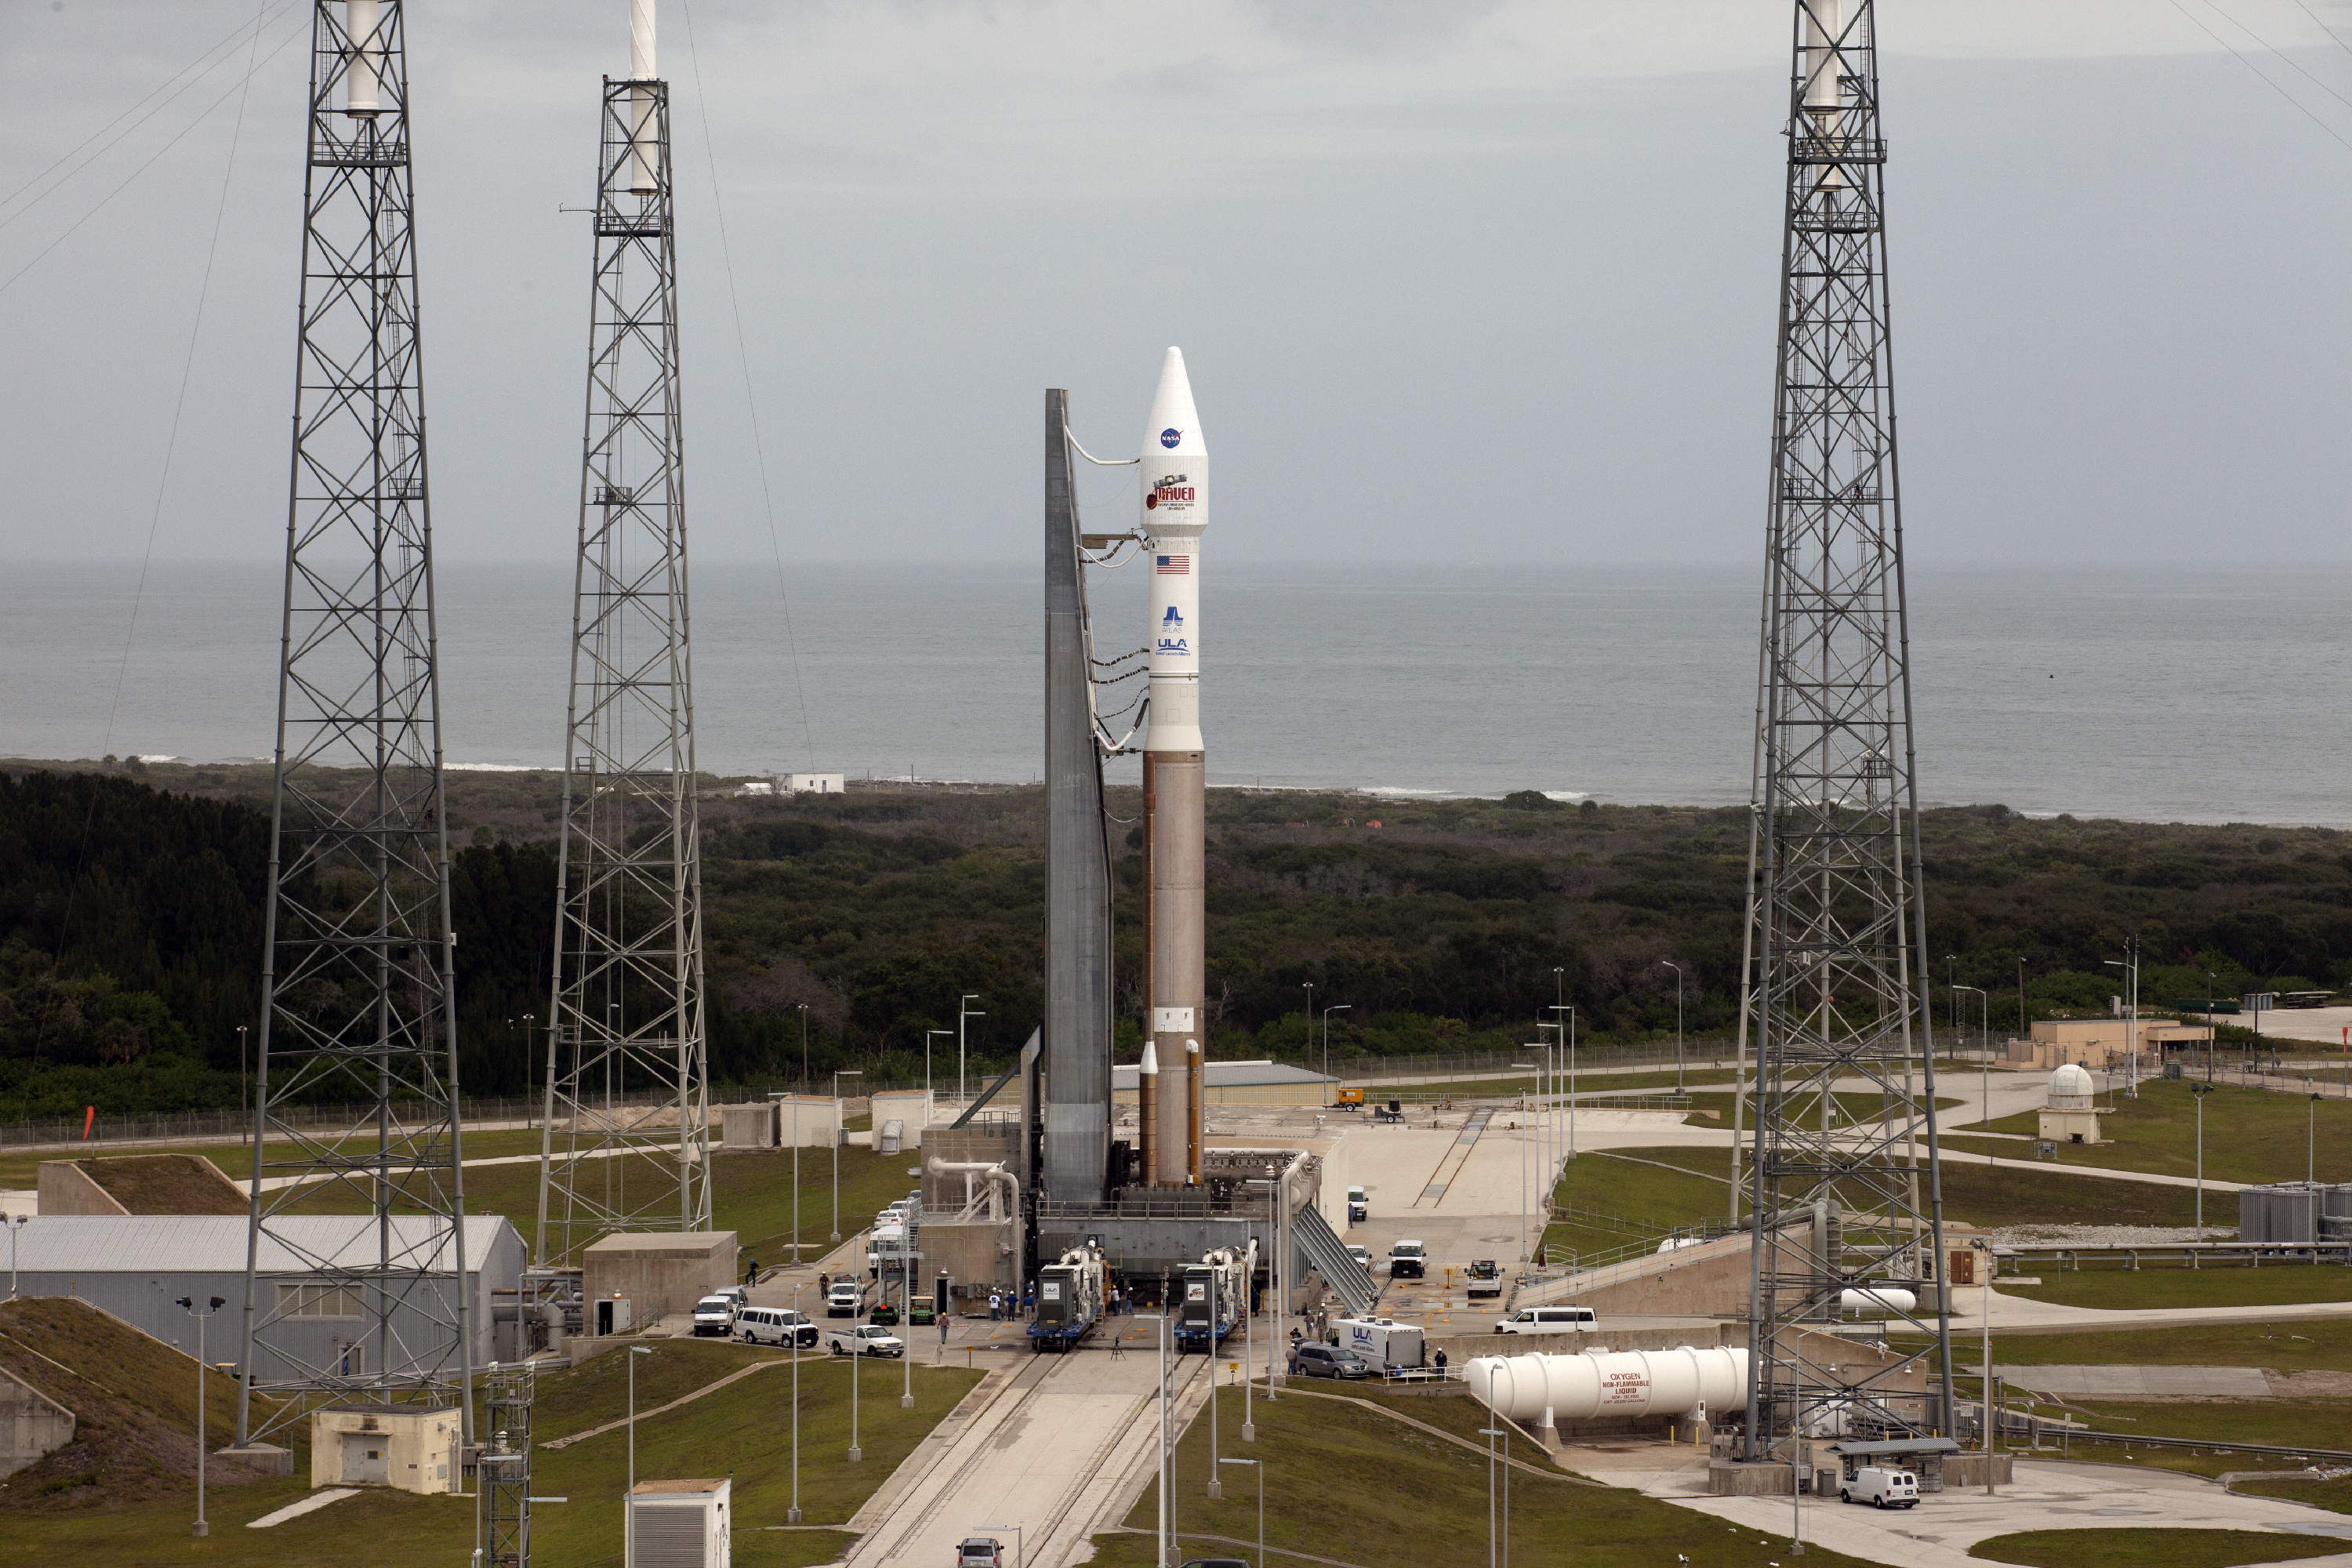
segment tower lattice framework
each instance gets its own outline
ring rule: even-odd
[[[541,1264],[577,1262],[580,1249],[604,1234],[709,1229],[708,1084],[667,84],[607,80],[604,90],[567,754],[537,1254]]]
[[[459,1140],[454,988],[409,144],[402,0],[314,0],[305,216],[266,955],[262,986],[238,1434],[241,1442],[274,1429],[316,1402],[458,1404],[470,1441],[470,1351]],[[355,1224],[314,1216],[355,1207],[373,1218]],[[351,1108],[331,1125],[313,1120],[320,1104]]]
[[[1746,1020],[1755,1029],[1759,1068],[1748,1184],[1755,1223],[1747,1458],[1766,1458],[1787,1437],[1951,1429],[1949,1398],[1916,1392],[1922,1360],[1949,1371],[1932,1058],[1920,956],[1925,950],[1887,305],[1882,140],[1873,0],[1797,0],[1788,134],[1789,163],[1756,753]],[[1933,1350],[1861,1374],[1833,1335],[1847,1290],[1880,1291],[1866,1315],[1933,1335]]]

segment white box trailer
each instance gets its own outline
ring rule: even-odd
[[[730,1568],[731,1561],[731,1479],[647,1481],[637,1483],[626,1499],[625,1568]]]
[[[1401,1324],[1385,1318],[1358,1319],[1336,1319],[1332,1325],[1333,1342],[1358,1354],[1370,1364],[1385,1371],[1422,1367],[1425,1362],[1424,1331],[1419,1326]]]

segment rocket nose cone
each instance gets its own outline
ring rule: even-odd
[[[1172,345],[1167,352],[1154,399],[1141,451],[1146,459],[1169,456],[1206,456],[1206,450],[1181,351]]]

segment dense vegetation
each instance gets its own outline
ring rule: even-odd
[[[1723,1034],[1736,1011],[1748,840],[1744,810],[1558,805],[1540,795],[1397,805],[1360,795],[1215,790],[1209,804],[1210,1014],[1220,1054],[1307,1056],[1308,1005],[1328,1007],[1333,1056],[1516,1045],[1556,1002],[1574,1005],[1586,1039],[1672,1038],[1677,964],[1692,1037]],[[1042,1014],[1042,793],[1034,788],[959,794],[873,790],[795,801],[710,795],[703,814],[714,1077],[737,1082],[800,1075],[804,1032],[809,1069],[919,1070],[929,1031],[955,1029],[959,997],[975,994],[974,1054],[1000,1060]],[[267,769],[157,767],[139,780],[89,773],[0,777],[0,1115],[233,1102],[239,1039],[256,1002],[268,845]],[[2126,939],[2142,943],[2144,1002],[2254,986],[2303,989],[2352,983],[2352,837],[2333,830],[2028,820],[1996,805],[1932,811],[1923,821],[1933,988],[1941,1016],[1952,980],[1988,991],[1991,1026],[2015,1027],[2018,960],[2023,959],[2032,1016],[2104,1009]],[[529,1021],[546,1011],[559,780],[545,775],[459,773],[449,787],[464,1081],[476,1092],[521,1092],[533,1078]],[[1138,1009],[1139,845],[1129,832],[1117,867],[1120,1010]],[[1113,816],[1134,816],[1132,792],[1113,791]]]

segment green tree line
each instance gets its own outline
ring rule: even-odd
[[[1745,811],[1555,805],[1541,795],[1395,805],[1359,795],[1215,790],[1210,799],[1208,984],[1214,1050],[1305,1061],[1319,1055],[1327,1006],[1334,1058],[1516,1046],[1560,1004],[1576,1007],[1580,1038],[1606,1044],[1672,1038],[1679,964],[1685,1026],[1692,1038],[1720,1037],[1736,1024],[1747,871]],[[962,794],[875,791],[782,801],[705,792],[703,847],[712,1072],[722,1084],[780,1082],[855,1067],[875,1078],[919,1076],[928,1042],[939,1081],[952,1078],[959,1003],[969,994],[974,1071],[997,1068],[1043,1016],[1042,792],[1033,788]],[[240,1026],[256,1025],[268,854],[267,771],[154,769],[144,777],[35,772],[0,777],[0,1117],[236,1103]],[[2336,988],[2352,980],[2352,837],[2329,830],[2034,819],[1989,806],[1932,810],[1921,821],[1929,928],[1926,981],[1940,1021],[1963,985],[1968,1026],[2014,1030],[2022,959],[2029,1017],[2105,1010],[2127,940],[2139,942],[2147,1006],[2211,990]],[[543,1071],[560,781],[549,775],[452,778],[452,918],[457,930],[461,1077],[471,1093],[530,1093]],[[1118,1009],[1130,1021],[1140,1010],[1140,846],[1121,825],[1115,844]],[[1135,816],[1133,791],[1112,791],[1113,817]]]

